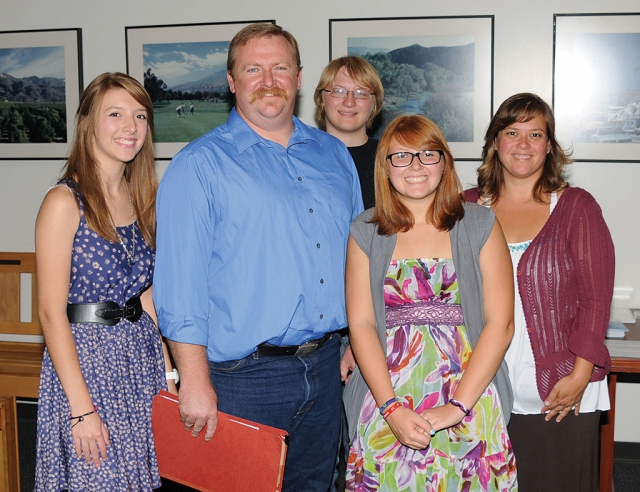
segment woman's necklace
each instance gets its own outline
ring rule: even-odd
[[[135,222],[132,226],[132,245],[131,250],[127,249],[124,241],[113,221],[112,220],[112,225],[121,244],[127,256],[129,265],[134,265],[136,261],[135,257],[136,239]],[[132,199],[128,184],[128,183],[125,179],[125,184],[128,196],[130,210],[132,219],[134,216],[134,211],[132,203]]]

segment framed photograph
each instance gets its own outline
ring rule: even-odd
[[[370,62],[379,73],[385,92],[381,121],[374,136],[378,138],[388,123],[399,114],[422,114],[435,122],[443,132],[456,160],[477,160],[481,158],[484,134],[492,116],[493,94],[493,38],[494,16],[466,16],[462,17],[425,17],[357,19],[329,19],[330,60],[347,55],[358,55]]]
[[[83,85],[82,68],[81,28],[68,29],[17,31],[0,32],[0,159],[66,159],[73,137],[74,119]]]
[[[559,141],[565,148],[573,148],[573,158],[578,161],[640,162],[640,14],[555,14],[554,19],[554,53],[553,104],[556,121],[556,134]]]
[[[125,28],[127,58],[127,73],[143,83],[154,104],[154,120],[155,124],[154,145],[157,159],[170,159],[188,143],[226,121],[233,104],[233,99],[228,86],[226,64],[229,43],[235,34],[247,25],[258,22],[275,23],[274,19],[239,22],[129,27]]]

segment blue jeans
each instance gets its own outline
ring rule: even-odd
[[[327,492],[331,484],[339,437],[342,407],[339,356],[340,336],[334,333],[319,349],[307,356],[259,356],[254,353],[243,359],[218,363],[209,361],[211,380],[219,398],[218,407],[220,411],[285,430],[289,433],[289,441],[283,487],[283,492]]]
[[[345,492],[346,466],[350,450],[348,427],[345,410],[343,404],[340,434],[338,449],[330,492]],[[346,334],[341,337],[340,352],[340,358],[341,360],[350,342],[349,334]],[[344,390],[344,383],[341,388]]]

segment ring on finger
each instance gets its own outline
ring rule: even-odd
[[[429,432],[430,436],[434,436],[436,432],[434,428],[432,423],[427,419],[426,418],[427,423],[431,426],[431,428]]]

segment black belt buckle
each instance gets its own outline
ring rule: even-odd
[[[139,320],[143,312],[142,305],[139,296],[137,296],[128,300],[123,309],[123,318],[127,318],[130,322],[135,322]]]
[[[139,295],[128,300],[123,308],[121,308],[114,302],[110,301],[105,304],[112,304],[115,308],[98,311],[96,314],[106,321],[110,322],[114,322],[113,325],[117,324],[119,320],[125,318],[132,322],[137,322],[140,318],[143,311]],[[104,323],[110,325],[112,323]]]
[[[104,324],[108,326],[115,326],[121,318],[119,315],[122,311],[118,304],[112,301],[108,301],[103,303],[98,303],[101,309],[97,309],[94,314],[95,318],[92,319],[88,318],[83,322],[92,323]],[[91,305],[86,305],[89,310]]]

